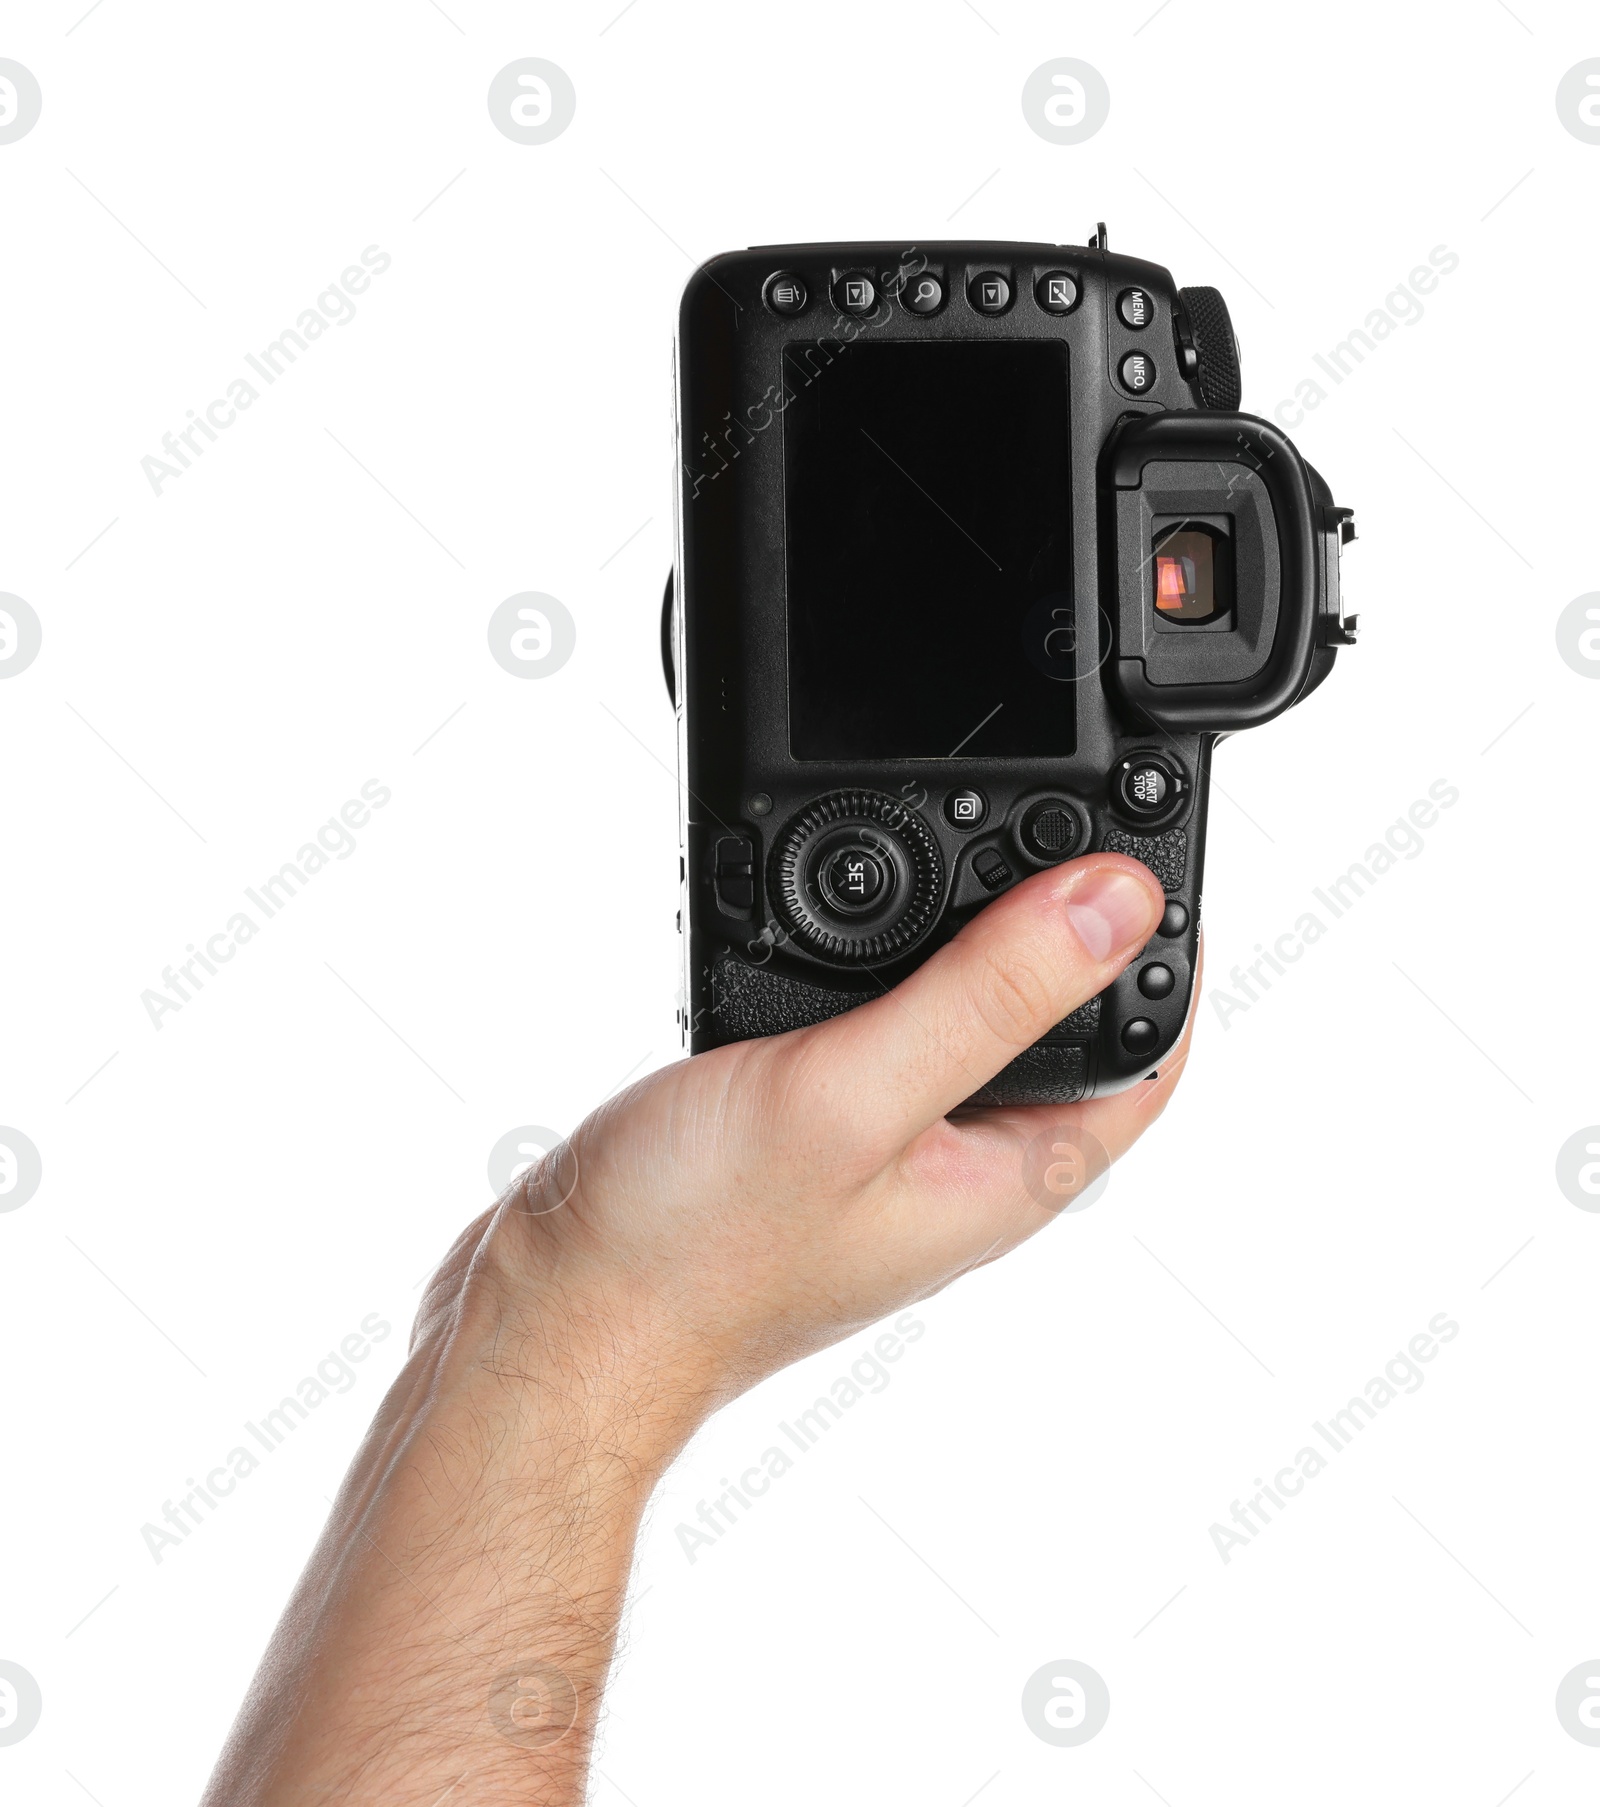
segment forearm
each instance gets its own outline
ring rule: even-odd
[[[385,1402],[271,1647],[205,1800],[216,1807],[576,1807],[642,1510],[654,1483],[691,1432],[719,1405],[770,1374],[937,1289],[1035,1233],[1069,1201],[1034,1172],[1037,1149],[1078,1150],[1085,1184],[1143,1130],[1170,1093],[1188,1043],[1144,1090],[1075,1107],[961,1111],[976,1089],[1117,977],[1159,923],[1166,899],[1151,873],[1130,859],[1105,852],[1038,875],[1005,894],[889,995],[804,1031],[726,1047],[655,1073],[601,1108],[462,1236],[428,1291],[408,1367]]]
[[[589,1743],[612,1649],[640,1516],[651,1488],[687,1429],[637,1370],[640,1353],[609,1324],[503,1304],[470,1284],[423,1331],[347,1479],[326,1530],[276,1634],[203,1807],[433,1806],[459,1781],[472,1807],[543,1807],[580,1802]]]

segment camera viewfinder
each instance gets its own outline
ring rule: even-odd
[[[1232,611],[1234,599],[1231,542],[1214,527],[1192,522],[1157,531],[1153,553],[1154,607],[1159,621],[1188,624],[1215,622]]]

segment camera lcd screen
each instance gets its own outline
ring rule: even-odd
[[[796,759],[1060,756],[1075,750],[1075,656],[1071,599],[1068,353],[1058,342],[878,343],[856,341],[826,357],[816,343],[786,347],[784,433],[790,741]]]

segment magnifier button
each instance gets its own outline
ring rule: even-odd
[[[909,279],[903,291],[903,299],[908,310],[923,315],[934,313],[944,304],[944,293],[942,285],[937,278],[927,275]]]

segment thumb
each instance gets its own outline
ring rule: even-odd
[[[975,1093],[1015,1057],[1076,1008],[1107,987],[1152,935],[1165,907],[1164,891],[1147,867],[1125,856],[1102,852],[1056,867],[1023,883],[983,910],[958,936],[889,994],[805,1033],[818,1043],[807,1050],[872,1100],[874,1131],[907,1141]]]

